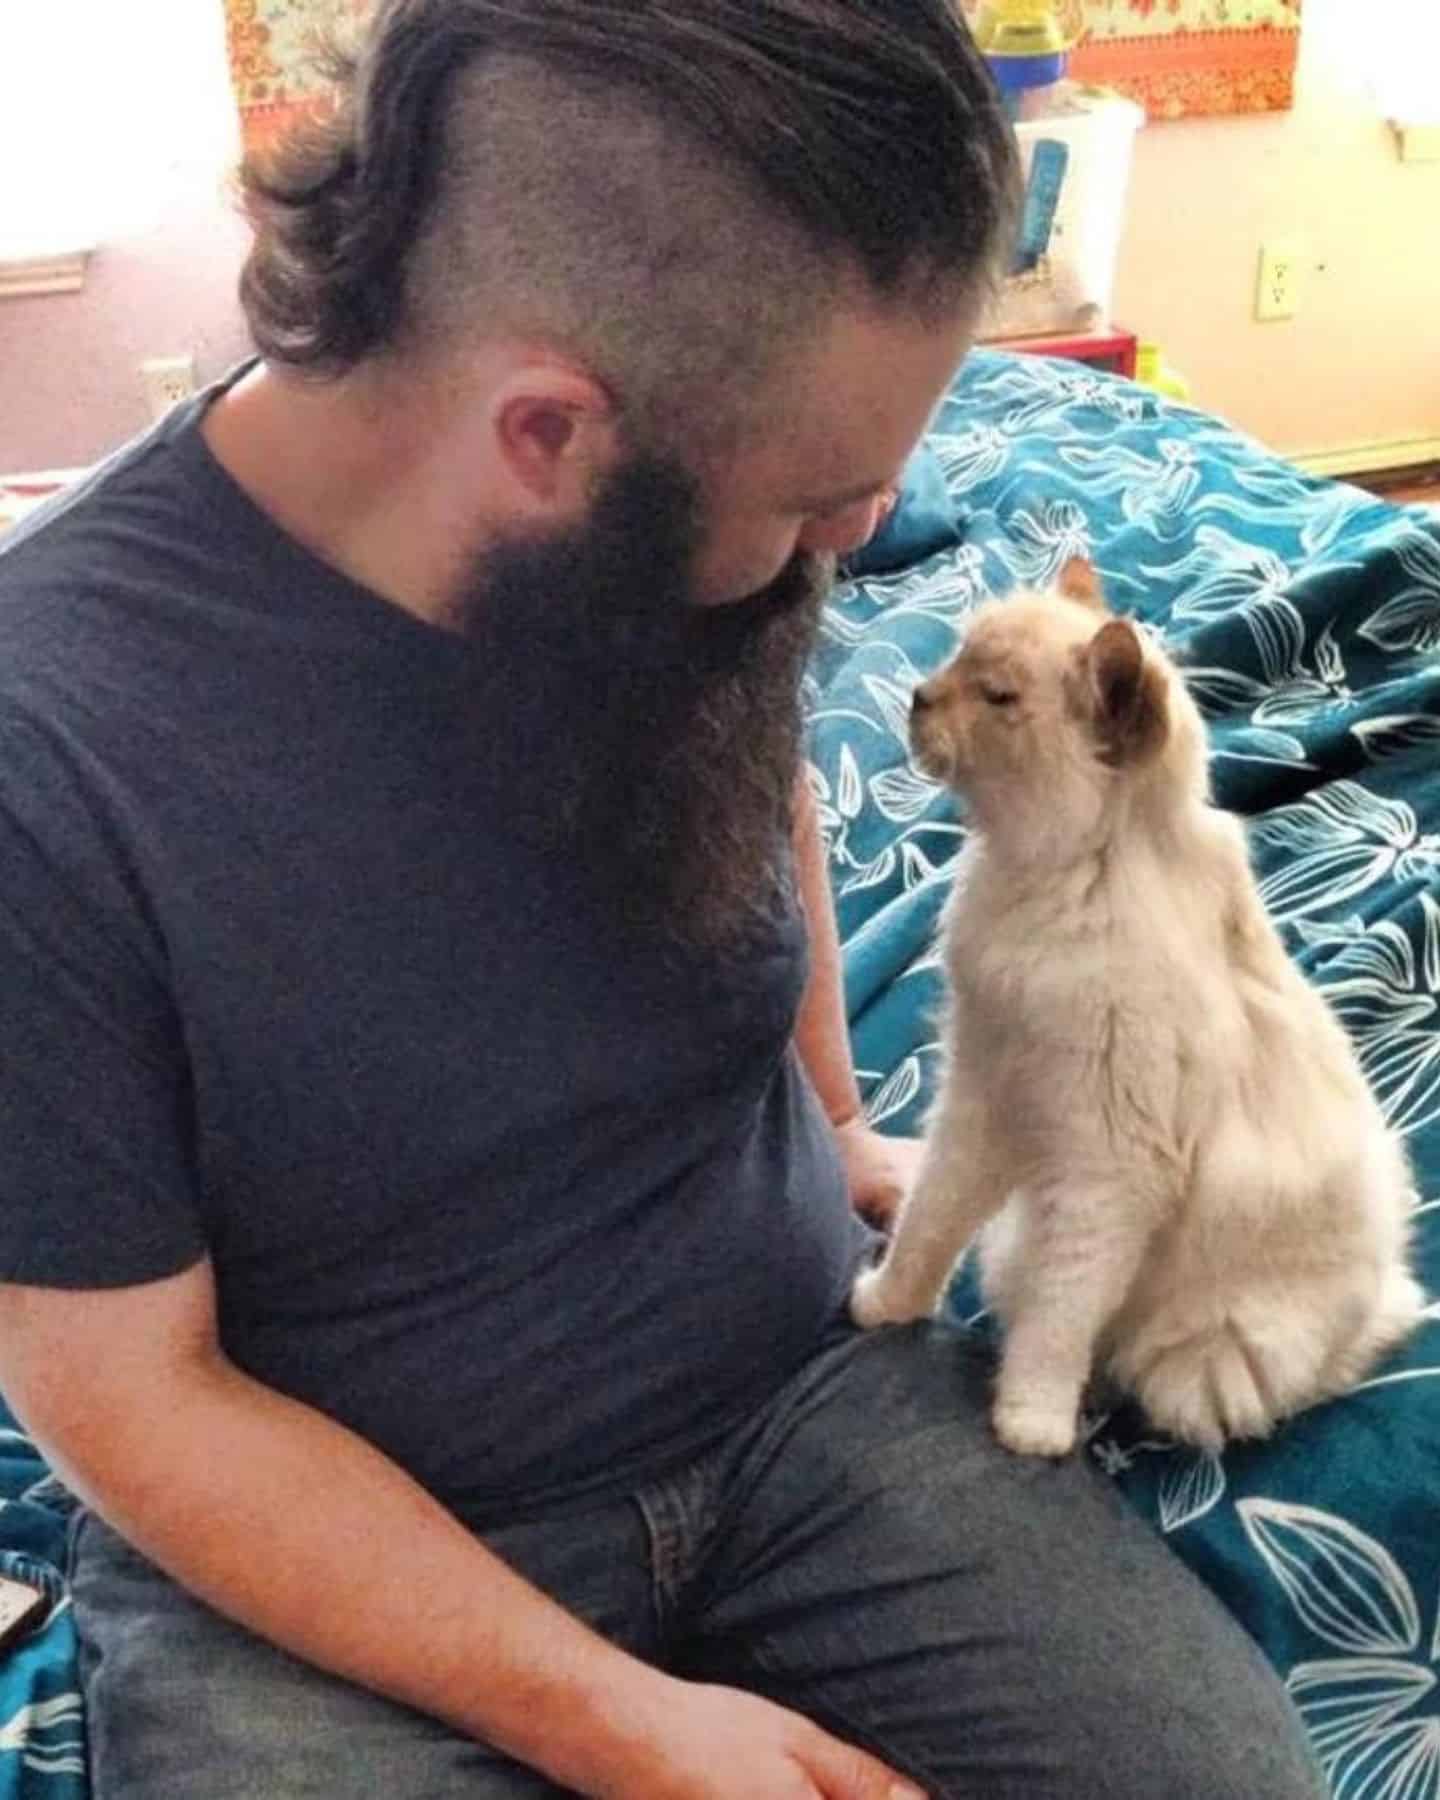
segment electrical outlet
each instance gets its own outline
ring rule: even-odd
[[[1255,312],[1256,318],[1261,321],[1275,321],[1293,318],[1299,312],[1302,249],[1295,239],[1276,239],[1261,245]]]
[[[152,420],[160,420],[177,404],[194,394],[196,386],[196,372],[194,356],[186,354],[148,359],[141,363],[140,372],[146,400]]]

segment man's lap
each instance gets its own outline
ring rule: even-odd
[[[72,1542],[71,1581],[86,1707],[91,1789],[94,1800],[398,1800],[542,1800],[559,1790],[435,1721],[303,1664],[224,1619],[177,1587],[100,1522],[88,1515],[78,1522]]]
[[[745,1447],[731,1485],[730,1509],[715,1533],[692,1665],[697,1673],[755,1688],[880,1754],[934,1795],[1058,1799],[1287,1800],[1326,1793],[1288,1698],[1252,1641],[1083,1456],[1060,1463],[1012,1456],[993,1439],[988,1420],[993,1361],[973,1339],[940,1325],[869,1333],[817,1361]]]
[[[1287,1699],[1248,1638],[1082,1458],[1059,1465],[1010,1457],[988,1432],[989,1359],[970,1340],[942,1326],[920,1326],[843,1339],[823,1353],[762,1412],[692,1467],[622,1503],[488,1533],[487,1542],[514,1567],[627,1650],[687,1674],[756,1689],[872,1749],[938,1796],[1208,1800],[1303,1800],[1323,1794]],[[96,1800],[266,1800],[322,1794],[336,1800],[403,1793],[420,1800],[535,1800],[555,1789],[434,1722],[309,1669],[233,1627],[181,1593],[96,1520],[78,1526],[72,1574],[89,1709]]]

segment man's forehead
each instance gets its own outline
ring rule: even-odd
[[[772,402],[760,408],[756,462],[777,482],[799,483],[802,497],[834,504],[862,497],[891,481],[925,428],[967,346],[966,321],[957,317],[931,326],[907,314],[882,316],[837,312],[825,331],[793,362],[788,379],[778,379]]]

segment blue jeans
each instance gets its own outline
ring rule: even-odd
[[[619,1645],[681,1675],[748,1688],[811,1717],[841,1738],[866,1746],[940,1800],[1319,1800],[1326,1790],[1283,1689],[1247,1636],[1082,1457],[1059,1464],[1015,1458],[995,1445],[987,1420],[989,1355],[963,1333],[937,1324],[840,1335],[763,1408],[693,1463],[620,1502],[519,1522],[485,1535],[497,1554]],[[81,1642],[95,1800],[513,1800],[557,1794],[553,1784],[431,1719],[318,1672],[234,1626],[178,1588],[91,1514],[73,1531],[72,1592]],[[375,1545],[376,1556],[404,1555],[404,1545]]]

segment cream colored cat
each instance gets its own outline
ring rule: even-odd
[[[865,1326],[930,1314],[960,1250],[977,1233],[985,1299],[1007,1328],[993,1416],[997,1436],[1014,1451],[1059,1456],[1073,1447],[1083,1386],[1095,1368],[1135,1395],[1156,1426],[1203,1447],[1268,1432],[1280,1418],[1347,1387],[1413,1327],[1425,1300],[1407,1268],[1410,1174],[1336,1019],[1291,964],[1257,897],[1239,823],[1208,804],[1205,727],[1174,668],[1124,620],[1109,616],[1088,565],[1071,563],[1056,594],[1018,596],[978,611],[961,655],[916,691],[910,731],[919,764],[967,798],[972,826],[947,912],[946,1066],[919,1175],[883,1262],[857,1281],[851,1312]]]

